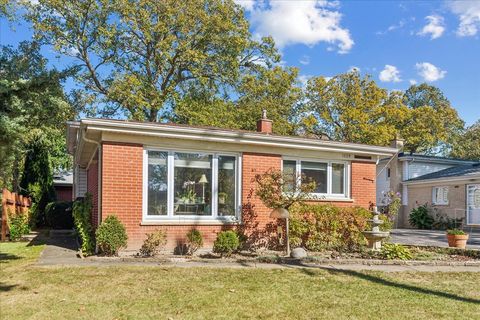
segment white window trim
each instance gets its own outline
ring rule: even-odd
[[[174,223],[183,223],[190,224],[194,223],[203,224],[211,222],[216,224],[221,223],[238,223],[241,219],[241,198],[242,190],[241,181],[242,155],[238,153],[205,150],[177,149],[153,147],[144,147],[143,154],[143,170],[142,214],[142,224],[151,224],[157,222],[161,223],[164,222],[169,224]],[[212,210],[212,214],[208,216],[188,215],[184,215],[174,216],[174,153],[195,153],[212,155]],[[167,160],[167,179],[168,183],[167,196],[167,216],[152,215],[148,215],[148,151],[156,151],[168,153]],[[236,187],[235,202],[235,216],[218,216],[218,180],[218,156],[232,156],[236,157],[236,168],[235,183]]]
[[[432,187],[432,204],[437,205],[449,205],[449,195],[448,197],[449,191],[449,187],[447,186],[436,186]],[[437,198],[437,190],[439,190],[440,189],[446,189],[446,201],[443,200],[445,199],[441,199],[440,202]],[[443,190],[442,192],[444,192]]]
[[[296,173],[297,177],[301,177],[301,161],[310,162],[323,163],[327,164],[327,193],[311,193],[312,198],[316,200],[315,198],[326,201],[331,200],[343,200],[347,201],[351,200],[350,188],[351,182],[351,162],[347,161],[312,158],[283,157],[282,156],[282,160],[281,169],[283,173],[283,160],[296,161]],[[344,170],[344,193],[340,194],[332,193],[332,164],[343,164],[345,169]]]
[[[466,214],[466,224],[470,226],[480,226],[480,224],[476,224],[471,222],[470,219],[470,214],[471,214],[470,210],[472,210],[473,205],[469,205],[469,195],[471,189],[473,193],[477,188],[480,188],[480,184],[474,184],[476,183],[472,184],[466,185],[466,191],[465,189],[466,198],[465,196]],[[477,209],[478,208],[473,208],[473,210]]]

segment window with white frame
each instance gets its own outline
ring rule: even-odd
[[[172,151],[144,150],[144,218],[148,220],[163,219],[186,219],[190,217],[196,219],[206,218],[231,219],[237,216],[239,200],[239,156],[235,155],[211,153]]]
[[[294,159],[283,159],[283,172],[288,177],[292,177],[291,182],[286,184],[284,192],[293,192],[296,188],[296,184],[302,182],[296,177],[302,177],[302,179],[309,181],[314,181],[316,186],[314,194],[331,197],[348,197],[348,189],[347,191],[348,178],[347,174],[348,166],[346,162],[326,161],[318,161]]]
[[[449,189],[448,186],[443,186],[441,187],[433,187],[432,192],[432,203],[435,205],[448,205],[448,193]]]

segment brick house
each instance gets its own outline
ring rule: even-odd
[[[68,124],[68,150],[74,157],[74,198],[83,197],[87,191],[92,195],[93,203],[92,224],[96,227],[109,215],[116,214],[125,225],[129,236],[128,250],[136,250],[141,246],[146,234],[160,228],[167,233],[167,248],[174,248],[185,240],[186,233],[194,227],[203,234],[205,247],[211,247],[219,231],[227,229],[240,229],[257,243],[265,243],[277,234],[276,222],[269,217],[271,211],[255,196],[253,179],[256,174],[264,172],[271,168],[290,171],[310,177],[317,182],[316,194],[323,197],[319,202],[330,203],[340,206],[360,206],[366,208],[375,201],[376,189],[376,162],[381,158],[391,156],[397,152],[395,148],[346,143],[272,134],[272,122],[264,118],[258,121],[257,132],[118,120],[86,119]]]

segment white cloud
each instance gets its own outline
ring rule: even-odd
[[[234,2],[243,7],[246,11],[252,11],[255,5],[255,0],[234,0]]]
[[[398,24],[390,25],[386,30],[382,31],[377,31],[376,34],[379,35],[384,35],[388,33],[397,29],[400,29],[404,27],[406,23],[405,19],[401,19]]]
[[[410,79],[409,82],[410,85],[416,85],[417,83],[418,82],[414,79]]]
[[[422,77],[424,81],[431,82],[436,81],[445,77],[447,71],[442,70],[434,65],[430,63],[426,62],[421,62],[423,63],[416,63],[416,65],[415,66],[418,72],[418,75]]]
[[[339,2],[317,1],[308,1],[301,0],[297,1],[271,1],[269,2],[257,1],[250,11],[250,18],[254,31],[257,36],[272,36],[275,40],[276,44],[281,48],[293,44],[304,44],[308,46],[313,46],[321,42],[327,42],[330,46],[334,45],[339,53],[346,53],[353,47],[354,43],[348,29],[344,28],[340,25],[342,15],[338,10]]]
[[[302,65],[306,65],[310,64],[310,57],[306,55],[303,55],[301,59],[299,61]]]
[[[379,75],[379,79],[383,82],[400,82],[402,81],[400,77],[400,72],[395,66],[391,65],[385,65],[385,68],[381,71]]]
[[[460,23],[457,29],[457,35],[462,36],[475,36],[480,28],[480,1],[474,0],[470,1],[456,1],[448,2],[448,5],[451,11],[459,17]]]
[[[310,78],[312,78],[312,75],[299,75],[298,79],[302,87],[306,87],[307,83]]]
[[[426,16],[425,18],[428,22],[422,29],[422,30],[417,33],[418,35],[425,36],[430,35],[430,39],[435,39],[441,37],[445,30],[444,22],[444,18],[442,16],[436,15],[429,15],[431,16]]]

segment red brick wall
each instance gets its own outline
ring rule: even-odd
[[[141,225],[142,220],[143,162],[143,146],[132,144],[120,144],[105,142],[102,147],[102,220],[112,214],[117,215],[125,225],[129,238],[128,250],[135,250],[139,248],[145,238],[145,234],[157,230],[164,230],[167,234],[167,248],[173,249],[180,243],[185,243],[185,234],[194,227],[200,231],[204,239],[204,247],[211,247],[218,232],[233,227],[218,225]],[[277,243],[276,235],[277,229],[276,221],[268,217],[272,209],[267,209],[255,195],[255,188],[254,178],[256,174],[264,172],[271,168],[281,169],[281,155],[244,153],[242,157],[242,224],[236,228],[249,236],[248,244],[255,246],[270,246]],[[348,206],[360,205],[368,208],[369,201],[375,201],[375,183],[364,179],[375,179],[375,164],[359,163],[352,163],[352,188],[351,193],[356,202],[333,203],[337,205]]]
[[[368,209],[370,204],[371,203],[375,204],[376,200],[376,163],[356,162],[352,162],[351,165],[351,196],[354,200],[354,205],[363,207]]]
[[[255,194],[255,183],[254,179],[256,174],[261,174],[271,169],[281,170],[282,157],[279,155],[252,153],[243,153],[242,159],[242,224],[239,229],[249,237],[247,244],[252,247],[271,247],[276,245],[279,241],[276,241],[277,223],[276,219],[271,219],[269,216],[272,209],[267,208]]]
[[[71,186],[56,186],[54,187],[56,192],[57,201],[71,201],[73,200],[72,195],[73,197],[73,187]]]
[[[218,232],[226,228],[221,225],[197,225],[193,224],[187,225],[141,225],[142,219],[142,199],[143,181],[142,183],[143,146],[139,145],[122,145],[111,143],[104,143],[102,157],[102,221],[109,215],[114,214],[118,216],[125,225],[129,238],[127,250],[137,250],[142,244],[146,234],[158,230],[162,230],[166,232],[167,236],[167,248],[172,249],[176,247],[181,243],[185,243],[187,232],[194,228],[198,229],[202,234],[204,242],[204,246],[208,247],[212,246]]]
[[[87,170],[87,192],[91,194],[92,198],[92,209],[91,222],[93,227],[96,228],[98,225],[98,162],[95,158],[92,162]]]

